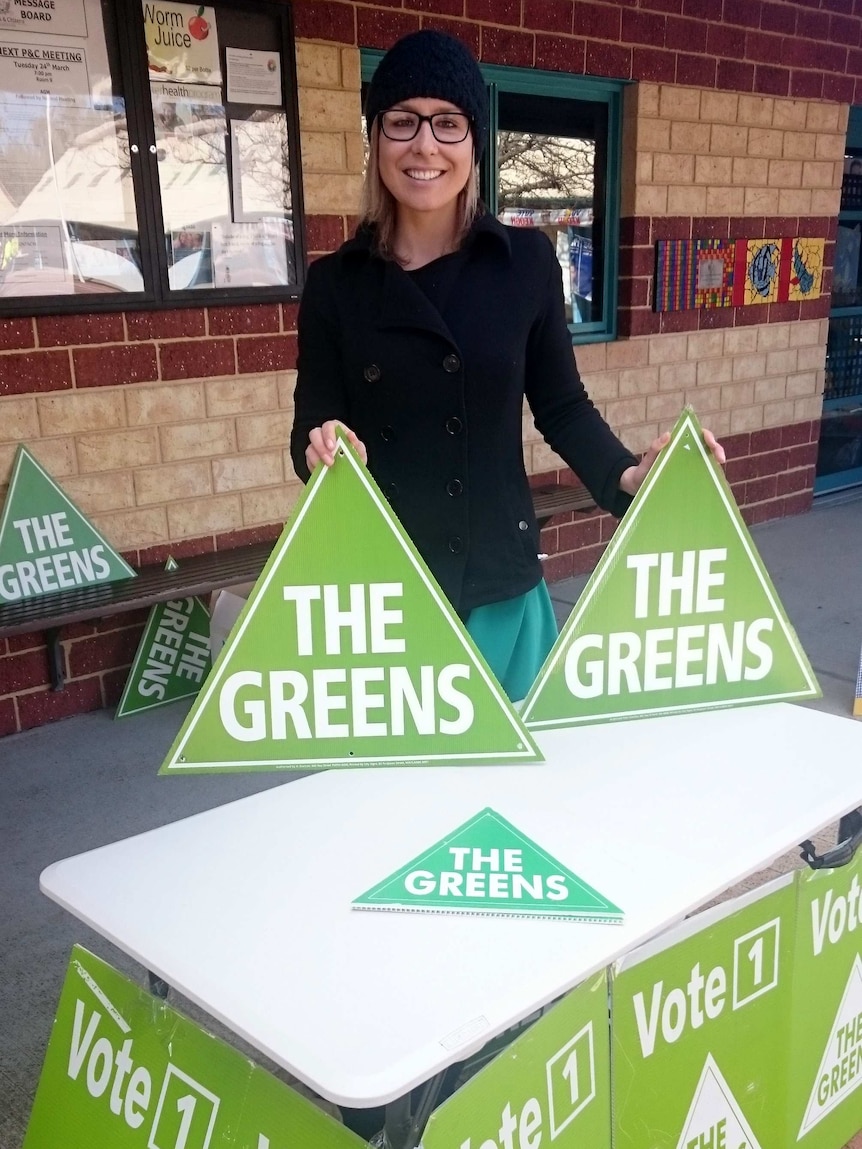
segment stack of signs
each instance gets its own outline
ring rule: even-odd
[[[366,470],[341,435],[333,467],[319,466],[302,495],[161,769],[165,773],[398,764],[523,763],[542,761],[537,747]]]
[[[692,410],[685,410],[593,573],[525,701],[521,714],[531,730],[764,702],[819,698],[820,688],[748,532],[721,469],[704,446],[702,430]]]
[[[792,981],[796,885],[791,874],[746,896],[695,917],[617,962],[612,981],[613,1144],[618,1149],[645,1149],[659,1144],[670,1149],[769,1149],[795,1144],[796,1129],[788,1129],[788,1055],[792,1017]]]
[[[0,602],[14,602],[36,596],[134,577],[135,572],[110,545],[26,449],[19,445],[0,525]]]
[[[366,1144],[310,1101],[131,982],[82,948],[75,946],[62,991],[23,1149],[92,1149],[97,1145],[118,1149],[205,1149],[216,1146],[234,1149],[353,1149]]]
[[[158,604],[151,609],[115,717],[120,718],[193,696],[197,693],[211,668],[209,628],[210,624],[209,613],[199,598],[185,597]],[[169,557],[165,570],[178,570],[177,563]]]
[[[838,1149],[846,1144],[862,1126],[862,959],[859,952],[862,939],[862,857],[859,853],[852,864],[832,870],[803,871],[798,874],[798,904],[793,986],[790,1085],[788,1095],[791,1116],[786,1144],[798,1143],[800,1149]]]
[[[356,899],[354,908],[446,913],[485,914],[500,916],[561,918],[577,921],[615,924],[623,922],[622,911],[494,810],[486,808]]]
[[[423,1149],[494,1149],[518,1146],[527,1149],[553,1144],[556,1149],[610,1149],[610,1086],[606,971],[602,971],[549,1009],[532,1027],[432,1113],[422,1138]]]

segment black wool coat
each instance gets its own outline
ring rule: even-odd
[[[305,482],[310,477],[304,454],[310,430],[330,419],[342,420],[366,444],[369,469],[451,602],[463,616],[476,606],[515,597],[533,588],[543,576],[537,555],[539,536],[523,459],[522,412],[525,394],[539,432],[578,475],[600,506],[620,516],[631,500],[617,488],[621,472],[636,461],[609,428],[588,397],[576,367],[565,318],[560,267],[551,244],[541,232],[506,227],[487,214],[478,220],[467,239],[468,251],[440,312],[399,264],[375,256],[367,232],[311,265],[298,316],[298,375],[291,449],[295,471]]]

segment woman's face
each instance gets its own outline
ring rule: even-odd
[[[421,212],[433,212],[451,208],[473,173],[473,139],[471,131],[463,141],[455,144],[438,142],[432,133],[430,123],[423,121],[416,136],[410,141],[394,141],[385,136],[378,126],[378,163],[380,178],[401,208]],[[428,116],[443,112],[461,112],[460,108],[448,101],[430,98],[414,98],[398,102],[395,108]]]

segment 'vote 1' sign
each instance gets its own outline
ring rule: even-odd
[[[214,1037],[80,947],[74,948],[64,983],[23,1149],[96,1149],[282,1149],[361,1149],[361,1140],[303,1096]]]
[[[163,774],[186,770],[267,770],[296,767],[413,764],[535,762],[542,758],[531,737],[366,470],[342,437],[334,465],[316,469],[161,769]]]

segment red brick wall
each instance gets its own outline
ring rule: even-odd
[[[722,0],[620,0],[603,4],[586,0],[417,0],[391,0],[384,4],[347,3],[336,0],[293,0],[297,36],[385,49],[398,37],[422,26],[442,28],[462,37],[484,62],[627,79],[862,104],[862,3],[858,0]]]

